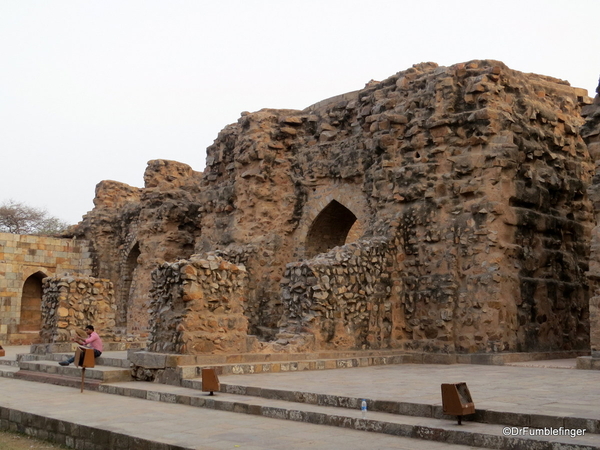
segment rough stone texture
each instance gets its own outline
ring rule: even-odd
[[[198,196],[200,173],[193,171],[188,165],[172,161],[156,160],[149,162],[144,177],[146,185],[143,190],[112,181],[104,181],[98,184],[94,201],[95,208],[85,216],[75,233],[79,237],[87,237],[93,242],[96,259],[95,276],[111,280],[115,287],[115,297],[118,313],[116,320],[119,332],[123,335],[135,335],[144,337],[148,335],[150,292],[152,285],[151,272],[162,263],[188,257],[193,253],[194,245],[199,229],[196,224],[199,205]]]
[[[89,276],[92,272],[92,258],[88,242],[84,240],[61,239],[41,236],[0,233],[0,344],[29,344],[39,341],[39,332],[41,328],[41,317],[39,308],[42,298],[42,281],[43,277],[77,273]],[[28,296],[24,291],[25,285],[30,283],[38,287],[31,310],[26,310],[27,306],[23,299]],[[23,330],[23,326],[28,314],[37,314],[37,318],[29,317],[31,324]]]
[[[44,291],[42,305],[43,326],[40,335],[43,343],[51,343],[70,342],[72,337],[76,336],[77,332],[82,332],[87,325],[93,325],[97,333],[106,341],[115,341],[116,337],[114,333],[116,310],[113,287],[111,281],[87,277],[66,276],[68,277],[48,277],[43,280]]]
[[[94,208],[75,232],[95,243],[98,276],[112,280],[117,288],[119,309],[128,311],[118,322],[131,333],[148,333],[148,294],[151,285],[150,272],[162,263],[210,252],[248,270],[248,297],[244,308],[249,333],[269,342],[272,350],[396,348],[444,352],[485,352],[587,349],[589,344],[588,293],[587,277],[590,237],[595,218],[586,191],[595,168],[578,128],[583,124],[580,106],[590,102],[585,91],[553,78],[516,72],[497,61],[475,61],[444,68],[432,63],[418,64],[381,82],[370,82],[363,90],[326,100],[302,111],[269,109],[243,114],[237,123],[227,126],[208,149],[206,170],[201,175],[183,164],[167,161],[151,161],[145,175],[146,188],[136,189],[121,185],[99,185]]]
[[[582,112],[586,119],[586,124],[582,127],[581,134],[587,143],[589,152],[595,163],[595,173],[591,185],[588,190],[589,196],[594,205],[595,219],[595,224],[600,224],[600,84],[596,91],[597,93],[593,103],[583,108]],[[589,269],[588,275],[590,282],[590,298],[589,302],[590,324],[590,344],[593,358],[600,358],[600,229],[597,225],[592,232]]]
[[[393,280],[400,276],[394,269],[395,251],[385,239],[375,238],[365,241],[361,241],[341,247],[307,261],[289,264],[282,282],[282,295],[286,313],[279,325],[285,330],[278,335],[280,344],[287,344],[285,338],[304,333],[311,341],[313,336],[325,349],[350,348],[369,348],[373,349],[398,347],[403,337],[401,330],[393,327],[394,323],[404,322],[406,318],[398,303],[392,302]]]
[[[173,263],[164,263],[152,273],[153,282],[151,310],[150,334],[148,349],[156,352],[186,354],[237,352],[247,352],[248,321],[244,313],[244,306],[247,301],[247,274],[244,267],[232,264],[214,255],[199,256],[194,254],[190,260],[183,260]]]

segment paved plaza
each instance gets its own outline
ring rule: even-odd
[[[281,401],[264,398],[253,398],[221,392],[209,398],[235,405],[228,411],[205,407],[194,407],[194,399],[208,399],[208,393],[154,383],[132,382],[109,383],[113,391],[122,395],[88,391],[3,377],[0,382],[0,419],[11,413],[12,420],[22,414],[51,418],[59,423],[85,426],[92,430],[139,438],[141,444],[137,448],[149,448],[147,442],[163,444],[165,449],[355,449],[456,450],[481,448],[477,446],[451,444],[442,441],[415,439],[376,432],[272,418],[250,413],[243,406],[250,402],[255,407],[279,409]],[[566,420],[570,418],[589,419],[591,425],[600,419],[600,372],[574,369],[574,359],[500,366],[410,364],[329,370],[220,376],[221,384],[251,389],[266,389],[365,399],[369,402],[388,401],[441,406],[440,384],[466,382],[478,409]],[[455,422],[424,417],[400,417],[404,424],[470,432],[497,433],[501,426],[466,421],[460,428]],[[600,448],[600,430],[586,430],[585,436],[575,441],[577,445],[569,447],[571,438],[563,436],[555,441],[564,445],[556,448]],[[367,419],[385,421],[390,414],[368,410]],[[360,419],[360,410],[349,410],[344,414],[351,419]],[[298,411],[314,411],[317,406],[297,404]],[[320,407],[323,414],[340,414],[325,407]],[[9,349],[6,358],[12,358],[20,349]],[[135,398],[145,391],[150,393],[145,398]],[[65,442],[75,447],[75,438]],[[187,404],[178,404],[187,395]]]

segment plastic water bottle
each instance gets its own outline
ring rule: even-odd
[[[362,419],[364,419],[366,418],[367,410],[367,403],[365,399],[363,399],[361,403],[361,407]]]

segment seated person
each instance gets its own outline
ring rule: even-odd
[[[98,334],[94,330],[94,328],[91,324],[85,327],[85,331],[88,336],[88,338],[84,340],[79,338],[74,338],[73,341],[81,345],[89,347],[94,349],[94,355],[96,359],[102,354],[103,348],[103,344],[101,339]],[[67,366],[74,362],[74,356],[64,361],[60,361],[59,365],[63,366]]]

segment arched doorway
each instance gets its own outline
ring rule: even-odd
[[[131,298],[131,293],[135,286],[134,287],[135,272],[138,265],[138,259],[141,253],[137,242],[129,253],[124,265],[122,273],[122,278],[123,282],[121,290],[120,300],[120,304],[117,309],[118,313],[116,320],[117,326],[126,327],[128,320],[128,314]]]
[[[338,202],[333,200],[320,212],[313,222],[307,235],[306,248],[306,257],[311,258],[318,254],[326,252],[336,246],[345,245],[349,233],[358,218],[347,208]]]
[[[19,328],[19,333],[28,332],[39,332],[41,329],[41,307],[43,290],[42,287],[42,279],[47,276],[41,272],[36,272],[27,278],[23,286],[21,301],[21,306]]]

